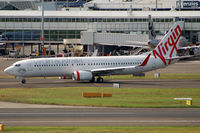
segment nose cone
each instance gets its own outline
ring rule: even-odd
[[[12,75],[12,68],[11,67],[7,67],[4,71],[6,73]]]

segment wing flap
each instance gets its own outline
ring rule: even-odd
[[[90,71],[93,73],[99,73],[97,74],[102,73],[111,73],[117,71],[121,71],[127,69],[132,69],[140,66],[128,66],[126,67],[118,67],[106,68],[94,69]]]

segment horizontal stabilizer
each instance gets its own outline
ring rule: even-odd
[[[186,47],[180,47],[177,49],[182,50],[189,49],[200,48],[200,46],[188,46]]]
[[[171,60],[180,59],[191,58],[199,55],[189,55],[187,56],[177,56],[169,58],[165,58],[165,60]]]

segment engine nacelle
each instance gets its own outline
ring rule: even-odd
[[[92,80],[93,76],[91,72],[85,71],[74,71],[74,73],[72,75],[72,79],[75,80]]]

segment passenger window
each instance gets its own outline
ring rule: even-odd
[[[20,67],[21,65],[20,64],[16,64],[15,67]]]

